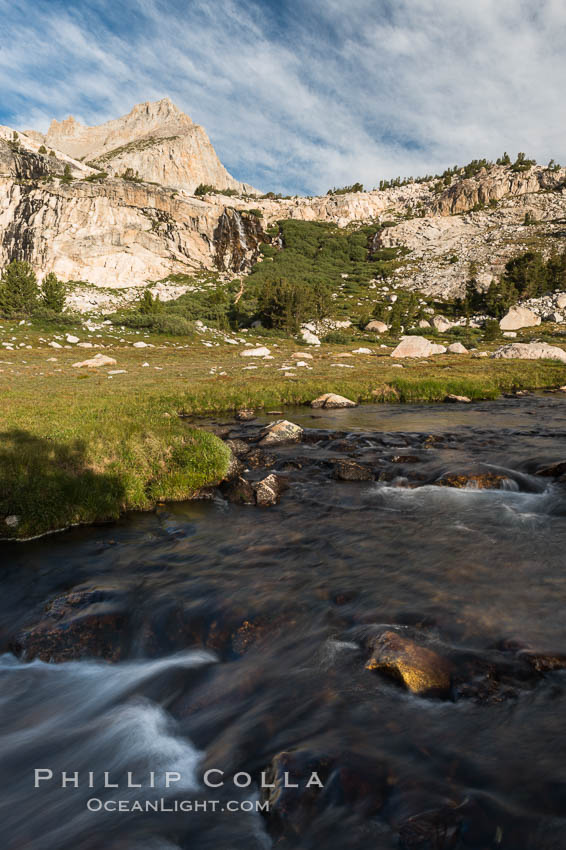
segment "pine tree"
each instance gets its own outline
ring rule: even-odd
[[[65,305],[65,287],[62,281],[60,281],[52,271],[44,279],[41,288],[41,300],[44,307],[56,313],[62,313]]]
[[[64,168],[64,172],[62,177],[60,179],[61,184],[67,185],[71,183],[73,179],[71,171],[69,164],[66,164]]]
[[[25,261],[14,260],[3,270],[0,280],[0,313],[6,317],[11,317],[21,315],[27,316],[32,314],[37,307],[39,294],[39,289],[36,276],[30,264]]]

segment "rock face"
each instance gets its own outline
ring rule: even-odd
[[[566,363],[566,352],[561,348],[544,343],[512,343],[503,346],[495,351],[492,356],[497,359],[522,359],[531,360],[546,359],[557,360]]]
[[[46,146],[63,152],[77,160],[87,161],[100,170],[117,175],[122,174],[129,168],[143,179],[192,193],[199,184],[208,184],[223,189],[252,192],[252,187],[235,180],[226,170],[218,158],[205,131],[174,105],[168,97],[159,101],[138,104],[125,116],[94,127],[83,126],[71,116],[60,122],[53,120],[44,141]]]
[[[436,354],[441,354],[446,352],[446,347],[444,346],[432,343],[424,337],[416,336],[408,336],[403,338],[399,344],[390,355],[394,358],[417,357],[427,357]]]
[[[500,321],[500,328],[505,331],[514,331],[523,328],[537,326],[541,324],[541,318],[526,307],[518,306],[514,306],[509,311]]]

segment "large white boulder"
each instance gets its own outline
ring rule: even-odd
[[[538,326],[541,322],[541,318],[528,308],[519,306],[513,306],[508,312],[499,322],[501,330],[510,331],[517,330],[522,328]]]
[[[557,360],[566,363],[566,351],[556,346],[552,346],[546,343],[511,343],[503,346],[495,351],[492,356],[497,359],[524,359],[529,360],[546,359]]]
[[[566,309],[566,293],[562,293],[557,296],[556,301],[556,307],[560,310]]]
[[[390,355],[394,358],[417,357],[427,357],[436,354],[441,354],[446,352],[446,347],[444,346],[432,343],[424,337],[418,336],[407,336],[402,338],[399,344]]]

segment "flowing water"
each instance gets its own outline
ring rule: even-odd
[[[547,850],[566,847],[566,482],[534,472],[566,457],[566,400],[546,395],[465,406],[370,406],[348,411],[285,411],[285,416],[309,429],[304,443],[275,449],[269,470],[288,475],[289,487],[278,505],[267,509],[231,504],[217,493],[211,501],[162,506],[155,513],[128,516],[115,525],[75,530],[31,543],[3,545],[0,611],[0,751],[2,847],[11,850],[172,850],[176,848],[377,848]],[[451,690],[442,696],[415,693],[366,666],[378,637],[392,631],[451,660]],[[372,480],[344,481],[333,475],[338,460],[346,458],[372,470]],[[253,439],[264,420],[247,425],[213,424],[227,436]],[[223,786],[208,789],[203,778],[207,769],[223,770]],[[452,476],[468,476],[468,486],[438,486]],[[497,486],[480,490],[477,476],[490,476]],[[298,789],[281,788],[283,766]],[[305,787],[313,771],[324,787]],[[79,779],[61,788],[62,771]],[[255,811],[271,795],[271,812]],[[47,772],[34,788],[35,769]]]

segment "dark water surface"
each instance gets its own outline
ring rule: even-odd
[[[230,504],[218,493],[213,501],[161,507],[155,513],[129,516],[116,525],[77,530],[27,544],[2,545],[0,704],[1,846],[7,850],[171,850],[175,848],[377,848],[547,850],[566,846],[566,660],[566,482],[534,473],[546,464],[566,460],[566,399],[548,395],[465,406],[370,406],[348,411],[286,410],[285,416],[311,430],[307,442],[277,449],[271,469],[287,474],[290,486],[279,505],[266,509]],[[400,682],[365,668],[376,641],[387,630],[451,660],[451,690],[441,696],[412,694]],[[182,812],[89,812],[85,804],[91,800],[218,801],[217,810]],[[228,801],[257,801],[261,774],[273,764],[277,785],[285,769],[300,787],[275,793],[270,815],[226,810]],[[371,469],[374,481],[339,481],[331,473],[339,458],[351,458]],[[496,475],[498,489],[438,486],[448,475]],[[204,789],[202,775],[208,767],[225,771],[223,788]],[[34,768],[52,769],[54,780],[34,789]],[[61,771],[79,772],[79,788],[61,788]],[[234,788],[231,777],[240,770],[252,776],[249,788]],[[304,782],[314,769],[325,787],[306,791]],[[183,778],[169,789],[163,788],[164,771],[177,771]],[[120,789],[102,788],[104,770]],[[143,789],[125,787],[128,770]],[[258,422],[239,429],[253,440]]]

